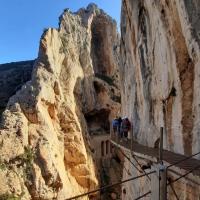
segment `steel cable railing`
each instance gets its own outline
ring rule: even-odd
[[[200,165],[197,165],[197,166],[190,170],[185,174],[171,181],[171,183],[173,183],[177,181],[191,173],[195,170],[199,168],[200,168]],[[168,185],[169,185],[169,184],[168,183]]]
[[[117,183],[112,184],[100,187],[100,188],[84,193],[76,196],[65,199],[66,200],[70,200],[77,199],[81,197],[89,195],[94,193],[99,192],[103,190],[107,190],[106,189],[114,187],[130,181],[138,179],[143,177],[146,176],[145,174],[144,174],[134,177],[121,181]],[[150,171],[152,172],[148,172],[147,174],[148,175],[155,173],[157,171]]]
[[[141,174],[143,171],[138,168],[131,160],[126,154],[125,156],[125,154],[119,147],[119,150],[126,159],[134,166],[136,170],[138,170]]]
[[[141,165],[136,158],[137,156],[133,154],[135,153],[131,152],[131,155],[133,159],[134,159],[141,169],[141,170],[133,163],[129,157],[125,155],[125,152],[124,154],[120,147],[119,148],[118,146],[114,148],[118,148],[125,158],[137,169],[140,173],[144,172],[145,175],[146,173],[145,169],[144,171]],[[147,175],[146,175],[149,180],[150,180],[150,177]],[[115,145],[118,145],[118,141],[117,144]]]
[[[186,177],[184,178],[188,181],[189,181],[194,184],[199,186],[200,184],[200,183],[190,178]],[[168,169],[168,172],[170,172],[176,175],[177,176],[182,176],[182,174],[171,169]]]
[[[167,165],[167,169],[171,167],[181,163],[195,156],[200,154],[200,152],[196,153],[181,160],[171,164],[168,166]]]
[[[177,200],[178,198],[178,197],[176,193],[176,192],[172,186],[172,184],[181,179],[182,178],[186,177],[187,175],[200,168],[200,160],[198,164],[198,160],[192,159],[194,157],[198,155],[200,155],[200,152],[197,153],[196,153],[190,156],[186,157],[171,164],[166,167],[166,176],[167,178],[168,169],[169,171],[172,166],[180,167],[179,166],[184,169],[188,172],[169,182],[169,184],[166,180],[166,187],[169,186],[170,186],[176,198]],[[188,160],[191,159],[191,162],[193,161],[194,162],[194,166],[193,169],[191,165],[192,163],[188,161],[187,164],[186,164],[181,167],[181,165],[180,164]],[[134,163],[133,163],[136,169],[138,170],[137,165],[136,167]],[[126,155],[125,157],[130,161],[131,161]],[[136,159],[137,164],[140,164],[137,161]],[[134,156],[133,157],[134,159]],[[162,162],[162,159],[161,160]]]
[[[175,196],[177,200],[179,200],[178,196],[174,188],[175,187],[173,187],[171,182],[169,182],[169,185],[171,189],[174,194],[174,196]]]
[[[150,181],[150,178],[146,173],[146,172],[142,167],[138,160],[136,158],[134,154],[132,154],[132,156],[133,158],[140,167],[142,171],[147,175],[146,176]]]
[[[178,195],[177,195],[175,190],[172,186],[172,184],[185,177],[189,174],[196,170],[200,168],[200,164],[196,166],[190,170],[186,173],[182,175],[181,175],[177,178],[173,180],[166,182],[166,185],[171,187],[172,190],[177,200],[179,200]],[[178,161],[174,163],[169,165],[169,166],[166,167],[166,178],[170,167],[175,166],[195,156],[200,154],[200,152],[199,152],[197,153],[196,153],[183,159]]]
[[[133,200],[138,200],[152,193],[151,192],[151,191],[148,192],[140,196]]]

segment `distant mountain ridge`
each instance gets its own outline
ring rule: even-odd
[[[0,108],[0,112],[2,112],[5,108],[10,97],[15,94],[15,93],[23,84],[31,79],[31,75],[33,67],[35,60],[30,60],[26,61],[12,62],[10,63],[0,64]]]

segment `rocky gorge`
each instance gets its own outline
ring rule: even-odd
[[[55,29],[51,28],[45,30],[41,38],[38,58],[32,61],[0,65],[1,102],[0,107],[3,112],[1,116],[0,137],[0,199],[7,200],[15,199],[19,200],[38,199],[44,200],[55,199],[62,200],[101,187],[102,185],[128,179],[132,176],[141,175],[141,171],[136,169],[153,163],[147,159],[140,157],[136,161],[133,155],[126,152],[128,159],[122,154],[111,147],[107,149],[111,120],[118,115],[128,116],[133,126],[129,134],[129,138],[133,137],[135,141],[146,146],[156,148],[160,135],[160,127],[164,127],[164,149],[176,153],[189,156],[200,151],[200,61],[199,56],[200,40],[199,36],[200,26],[200,2],[196,0],[122,0],[121,21],[121,35],[117,33],[117,26],[114,20],[94,4],[90,4],[87,8],[83,8],[73,13],[67,8],[59,18],[59,28]],[[140,179],[125,183],[114,191],[110,191],[104,196],[100,196],[98,192],[78,199],[120,199],[125,200],[134,199],[151,190],[151,180],[145,176]],[[200,198],[200,181],[198,176],[191,174],[171,186],[168,190],[168,199],[195,200]],[[112,157],[106,157],[112,164],[104,162],[96,156],[104,154],[97,146],[105,136],[106,152],[111,151]],[[187,172],[178,168],[174,167],[176,174],[172,173],[168,174],[171,180]],[[152,199],[150,194],[142,199]],[[113,179],[109,181],[103,179]]]
[[[16,92],[8,101],[6,108],[2,115],[0,135],[0,199],[65,199],[78,194],[97,188],[99,185],[99,172],[94,159],[95,147],[91,146],[90,133],[96,131],[105,132],[109,131],[109,121],[119,112],[120,106],[119,77],[119,38],[116,28],[116,22],[103,11],[99,9],[96,5],[91,4],[86,9],[82,8],[74,14],[67,8],[60,17],[58,29],[46,29],[41,37],[38,57],[35,61],[33,67],[32,74],[24,85],[20,85],[23,81],[18,83],[19,88]],[[81,199],[88,199],[87,195]],[[14,88],[11,83],[10,88]]]

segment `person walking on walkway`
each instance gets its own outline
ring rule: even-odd
[[[121,128],[121,135],[122,139],[124,137],[127,141],[128,136],[128,132],[129,132],[131,128],[131,124],[128,118],[129,117],[126,117],[122,119]]]
[[[113,136],[116,137],[118,130],[119,125],[118,118],[115,118],[112,122],[112,126]]]
[[[122,118],[120,116],[118,119],[118,128],[117,126],[118,137],[122,136],[121,135],[121,130]]]

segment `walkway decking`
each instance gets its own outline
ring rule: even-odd
[[[136,143],[138,142],[133,141],[133,143],[132,148],[133,152],[138,153],[145,156],[149,156],[153,158],[158,158],[159,150],[159,149],[149,147]],[[197,169],[192,172],[195,176],[196,175],[200,176],[200,160],[198,160],[194,158],[190,158],[186,160],[175,165],[175,166],[188,171],[195,169]],[[170,164],[173,164],[186,158],[187,158],[186,156],[168,151],[167,150],[163,150],[163,160]],[[131,141],[129,138],[128,141],[122,140],[121,142],[116,138],[112,137],[111,139],[111,143],[120,147],[122,147],[128,150],[131,150]]]

